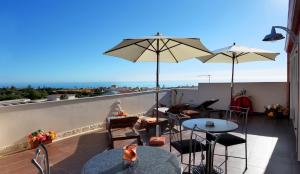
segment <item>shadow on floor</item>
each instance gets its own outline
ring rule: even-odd
[[[90,159],[94,156],[108,149],[108,136],[106,130],[101,132],[96,132],[75,137],[68,139],[68,140],[55,143],[48,146],[49,151],[50,161],[58,162],[51,166],[52,174],[80,174],[84,164]],[[120,148],[131,143],[137,143],[135,139],[129,139],[131,140],[115,141],[115,148]],[[145,141],[145,136],[143,136],[142,140]],[[62,159],[63,154],[66,156]],[[145,134],[142,131],[141,134]]]
[[[300,172],[300,162],[297,161],[296,142],[295,135],[292,124],[291,120],[287,119],[272,119],[262,115],[257,116],[250,116],[248,119],[248,149],[253,149],[253,151],[248,153],[248,165],[258,168],[266,174],[282,174],[280,173],[299,174]],[[245,173],[253,173],[251,170]]]
[[[77,138],[73,138],[69,140],[67,140],[63,142],[59,142],[52,145],[58,146],[59,150],[59,152],[53,152],[55,153],[59,153],[63,154],[68,155],[67,157],[55,164],[51,167],[52,173],[53,174],[69,173],[70,174],[79,174],[81,173],[81,169],[85,163],[87,161],[91,158],[97,154],[102,152],[106,150],[108,146],[107,139],[107,133],[105,132],[97,132],[93,133],[82,135]],[[55,149],[49,145],[49,150],[50,162],[51,160],[51,155],[54,159],[56,155],[60,156],[62,155],[56,154],[51,154],[51,151],[52,150],[56,151],[58,149]]]

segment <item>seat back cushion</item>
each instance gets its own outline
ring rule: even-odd
[[[181,113],[182,110],[186,110],[190,108],[190,105],[188,104],[180,104],[170,107],[168,111],[166,111],[174,114],[177,114]]]
[[[200,104],[199,106],[195,107],[195,109],[204,110],[205,110],[211,105],[219,101],[219,99],[210,99],[212,100],[207,100]]]
[[[131,129],[135,125],[139,118],[138,116],[128,116],[126,117],[112,117],[108,118],[109,123],[109,127],[110,129],[117,128],[122,128],[131,127]]]

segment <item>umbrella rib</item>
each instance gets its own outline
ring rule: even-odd
[[[162,50],[167,44],[170,40],[168,39],[166,43],[164,43],[164,44],[159,51],[162,52]],[[161,40],[162,40],[162,39],[161,38]]]
[[[150,51],[155,52],[155,51],[146,47],[142,46],[138,44],[133,44],[135,45],[145,49],[145,50],[149,50]]]
[[[210,51],[203,50],[198,48],[185,43],[180,42],[172,39],[168,39],[178,43],[188,46],[201,51],[212,54]]]
[[[217,54],[221,54],[230,58],[232,58],[232,57],[228,55],[223,52]]]
[[[265,56],[255,52],[244,52],[242,53],[241,53],[235,57],[237,58],[243,56],[250,53],[253,53],[263,57],[270,60],[274,61],[274,60]]]
[[[144,51],[142,51],[142,53],[138,56],[136,60],[133,61],[136,62],[137,62],[140,57],[144,54],[146,50],[147,50],[149,49],[144,49]],[[154,42],[154,40],[151,44],[149,40],[147,40],[151,46],[153,42]],[[153,47],[153,46],[152,45],[152,47]],[[153,51],[153,50],[152,49],[152,51]]]
[[[250,52],[241,52],[240,54],[236,55],[236,58],[235,56],[237,64],[239,63],[239,59],[238,58],[245,55],[249,53]]]
[[[238,57],[248,54],[250,52],[242,52],[239,54],[235,56]]]
[[[204,61],[203,63],[205,63],[216,56],[217,55],[220,54],[221,54],[230,58],[232,58],[232,57],[222,52],[218,53],[213,55],[215,55],[215,56],[213,56],[210,58]]]
[[[173,54],[171,50],[169,49],[167,45],[165,45],[168,50],[174,59],[175,59],[176,63],[178,63],[179,62]],[[165,43],[162,39],[161,41],[164,43]]]
[[[256,54],[260,56],[265,57],[265,58],[270,60],[275,61],[275,60],[267,57],[258,53],[253,52]]]
[[[146,39],[144,39],[130,44],[128,45],[123,46],[115,49],[109,50],[103,53],[106,54],[108,53],[111,52],[121,49],[125,48],[129,46],[134,45],[141,42],[146,41]]]
[[[180,43],[177,44],[170,47],[168,48],[170,49],[175,47],[181,45]],[[163,49],[165,50],[161,50],[161,52],[168,50],[169,49]]]
[[[155,40],[154,38],[152,43],[148,40],[150,39],[147,39],[147,41],[156,52],[156,49],[155,48],[152,44]]]

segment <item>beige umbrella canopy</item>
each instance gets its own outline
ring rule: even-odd
[[[198,59],[204,63],[232,63],[232,68],[231,89],[231,100],[233,96],[233,92],[234,72],[234,65],[240,63],[256,61],[275,61],[275,59],[279,53],[277,53],[265,50],[255,48],[251,48],[243,46],[235,45],[235,42],[233,45],[213,51],[212,55],[197,57],[197,59]]]
[[[197,57],[211,55],[210,51],[201,43],[200,39],[196,38],[184,38],[168,37],[161,35],[158,32],[155,36],[151,36],[143,38],[137,38],[125,39],[120,43],[111,49],[105,52],[104,54],[108,55],[122,58],[134,62],[157,62],[156,81],[156,108],[158,111],[158,107],[159,79],[159,62],[163,62],[178,63],[178,62]],[[158,124],[158,112],[156,112],[157,122]],[[156,133],[158,137],[158,125]]]
[[[158,33],[157,35],[144,38],[132,39],[125,39],[120,43],[111,49],[105,52],[104,54],[108,55],[122,58],[134,62],[154,62],[158,61],[157,58],[157,54],[159,54],[159,62],[164,62],[177,63],[195,57],[211,55],[208,49],[201,43],[199,39],[195,38],[175,38],[163,36]]]

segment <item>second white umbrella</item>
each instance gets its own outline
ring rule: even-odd
[[[243,46],[237,45],[234,43],[233,45],[213,51],[212,55],[197,57],[197,59],[198,59],[204,63],[232,63],[232,67],[231,86],[231,101],[233,96],[234,78],[234,65],[240,63],[256,61],[275,61],[275,59],[279,53],[277,53],[270,51],[260,49],[256,48],[251,48]]]

